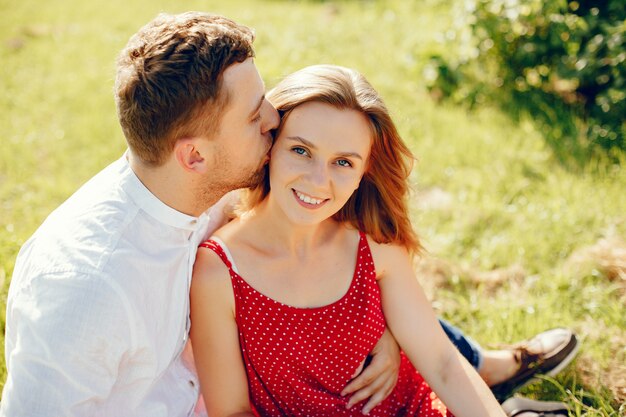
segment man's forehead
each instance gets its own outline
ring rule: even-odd
[[[241,62],[236,62],[232,64],[224,70],[223,78],[226,83],[233,84],[233,82],[244,83],[257,83],[264,84],[254,62],[253,58],[248,58]]]
[[[232,101],[237,101],[244,105],[248,106],[250,111],[256,108],[263,99],[265,92],[265,86],[255,65],[252,58],[248,58],[244,62],[232,64],[224,71],[223,80],[224,80],[222,88],[224,88]]]

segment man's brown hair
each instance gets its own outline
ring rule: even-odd
[[[223,71],[233,64],[254,56],[252,45],[255,36],[250,29],[222,16],[196,12],[189,12],[177,15],[161,14],[142,28],[131,38],[119,57],[115,89],[115,96],[119,120],[129,146],[133,153],[144,162],[153,165],[161,165],[172,150],[177,139],[190,136],[205,135],[218,128],[219,114],[228,101],[228,92],[221,90]]]

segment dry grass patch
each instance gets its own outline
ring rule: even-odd
[[[578,275],[598,271],[610,281],[619,283],[622,286],[626,286],[626,244],[620,237],[614,236],[601,239],[593,245],[585,247],[574,252],[567,261],[566,266],[573,274]]]
[[[483,290],[483,294],[489,295],[494,293],[506,283],[513,285],[520,285],[528,275],[522,266],[518,264],[514,264],[510,266],[484,271],[472,266],[458,264],[426,254],[420,258],[416,259],[414,267],[417,276],[420,282],[429,296],[432,296],[437,288],[449,288],[452,282],[460,280],[468,284],[476,286],[481,286]]]

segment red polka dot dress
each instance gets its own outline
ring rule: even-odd
[[[355,271],[349,290],[342,298],[331,304],[317,308],[298,308],[280,303],[256,291],[238,274],[223,245],[211,239],[200,245],[214,251],[229,269],[235,298],[237,322],[241,349],[249,383],[250,401],[257,416],[296,416],[301,417],[362,416],[361,409],[365,402],[359,403],[350,410],[344,409],[349,397],[343,397],[339,394],[350,380],[352,375],[380,338],[385,328],[380,291],[375,278],[375,270],[366,236],[361,234]],[[370,412],[370,416],[414,416],[433,417],[452,416],[403,354],[398,383],[389,397]]]

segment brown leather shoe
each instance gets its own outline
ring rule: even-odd
[[[532,382],[538,374],[553,376],[558,373],[573,360],[578,350],[578,340],[572,331],[562,328],[557,328],[540,333],[531,339],[512,346],[516,361],[520,366],[512,377],[490,388],[500,403],[512,395],[515,391]]]

